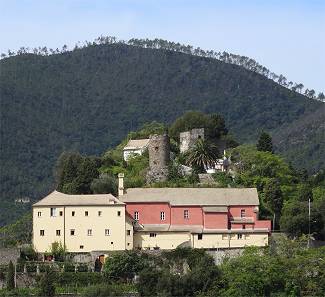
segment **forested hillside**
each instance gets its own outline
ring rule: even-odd
[[[323,103],[308,98],[284,87],[261,75],[241,67],[210,58],[202,57],[160,49],[151,49],[121,44],[93,45],[72,51],[48,56],[25,54],[0,60],[1,160],[0,184],[1,188],[0,201],[11,201],[21,196],[37,197],[46,193],[51,188],[54,164],[61,152],[65,150],[77,150],[84,154],[100,154],[123,139],[130,130],[134,130],[143,124],[154,120],[169,123],[188,110],[199,110],[209,113],[221,113],[231,131],[239,141],[255,141],[257,133],[263,129],[273,132],[281,126],[290,124],[320,109]],[[301,157],[301,153],[290,153],[292,148],[286,146],[281,151],[294,158]],[[312,163],[307,162],[303,165],[313,172],[316,161]],[[322,149],[324,145],[317,135],[313,139]],[[303,148],[310,147],[309,151],[313,151],[306,136]],[[7,211],[2,207],[1,217]],[[13,220],[13,212],[7,212]]]
[[[306,115],[285,126],[278,129],[274,134],[278,152],[286,156],[292,162],[295,167],[306,168],[313,168],[315,171],[325,167],[325,104],[314,112]]]

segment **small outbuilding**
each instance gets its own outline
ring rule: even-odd
[[[125,147],[123,149],[123,157],[125,161],[128,161],[130,158],[131,157],[135,155],[141,155],[145,152],[148,147],[150,139],[135,139],[133,140],[129,140],[129,141]]]

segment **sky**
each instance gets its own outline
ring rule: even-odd
[[[70,48],[79,41],[92,40],[101,35],[114,36],[120,39],[141,38],[160,38],[191,45],[207,50],[224,51],[251,57],[275,73],[284,75],[291,81],[301,83],[317,92],[325,90],[325,0],[105,0],[0,0],[0,53],[7,52],[8,49],[15,50],[22,46],[29,47],[46,46],[52,48],[60,48],[66,43]]]

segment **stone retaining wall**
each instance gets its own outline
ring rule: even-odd
[[[20,253],[18,248],[0,248],[0,265],[3,264],[7,264],[11,261],[16,264],[18,257],[19,259]]]

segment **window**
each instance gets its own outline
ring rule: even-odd
[[[44,236],[45,234],[44,230],[40,230],[40,236]]]
[[[60,235],[60,230],[56,230],[56,236],[60,236],[61,234]]]
[[[38,213],[38,217],[41,217],[41,214],[43,213],[39,212]]]
[[[88,229],[87,231],[87,235],[90,236],[92,236],[92,229]]]
[[[109,236],[110,234],[110,230],[109,229],[105,229],[105,236]]]
[[[75,235],[75,230],[73,229],[70,230],[70,235],[73,236]]]
[[[85,211],[85,216],[88,216],[88,211]]]
[[[60,211],[59,214],[61,216],[63,216],[63,211]]]
[[[155,233],[150,233],[150,235],[148,236],[152,237],[156,237],[158,235]]]
[[[51,217],[55,217],[56,215],[56,208],[51,208],[50,211],[50,215]]]
[[[139,219],[139,213],[140,212],[136,211],[134,213],[134,219],[138,221]]]
[[[189,210],[184,210],[184,219],[189,219]]]
[[[130,236],[131,234],[131,230],[127,230],[127,236]]]
[[[112,245],[115,243],[111,242]]]
[[[202,240],[203,238],[203,234],[198,234],[198,240]]]
[[[242,229],[246,229],[246,226],[244,225],[242,225]]]
[[[75,211],[72,211],[72,216],[75,216]]]
[[[80,245],[80,249],[83,249],[85,247],[82,245]]]
[[[99,217],[102,216],[102,211],[98,211],[98,215]]]
[[[121,216],[121,211],[117,211],[117,216]]]
[[[237,239],[242,239],[242,234],[237,234]]]
[[[242,209],[241,212],[241,218],[245,218],[246,214],[245,209]]]
[[[160,220],[165,220],[165,212],[160,212]]]

